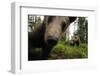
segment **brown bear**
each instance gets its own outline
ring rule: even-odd
[[[36,29],[32,32],[29,32],[28,35],[28,60],[34,60],[34,56],[32,54],[32,49],[35,48],[42,48],[42,55],[40,59],[38,60],[44,60],[48,59],[48,58],[50,54],[50,52],[55,45],[56,45],[58,41],[61,37],[62,33],[65,32],[66,29],[70,24],[71,23],[74,21],[75,21],[76,17],[62,16],[45,16],[44,19],[43,23],[41,23],[41,25]]]
[[[74,35],[76,36],[72,36],[70,41],[70,45],[75,46],[75,45],[78,46],[80,45],[80,39],[79,35]]]

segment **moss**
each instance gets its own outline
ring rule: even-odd
[[[51,53],[50,59],[69,59],[82,58],[87,58],[88,56],[88,49],[87,44],[83,43],[85,44],[80,44],[80,46],[69,46],[71,45],[64,43],[66,42],[62,42],[60,41],[53,49]]]

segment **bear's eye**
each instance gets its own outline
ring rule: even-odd
[[[62,24],[62,30],[63,32],[66,27],[66,22],[62,22],[61,26]]]

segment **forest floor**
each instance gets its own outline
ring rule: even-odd
[[[88,58],[88,45],[86,43],[82,43],[78,46],[74,45],[76,46],[73,46],[67,43],[61,41],[61,42],[58,43],[52,50],[50,54],[50,57],[48,58],[49,60],[58,59],[77,59]],[[34,60],[39,60],[37,59],[41,58],[41,54],[42,52],[41,48],[37,48],[33,50],[35,51],[31,52],[33,53]]]
[[[72,45],[61,42],[55,46],[52,51],[49,59],[73,59],[84,58],[88,58],[88,45],[86,43],[82,43],[78,46],[74,45],[76,46],[72,46]]]

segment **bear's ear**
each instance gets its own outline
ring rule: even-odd
[[[70,23],[71,23],[75,21],[77,17],[69,17]]]

